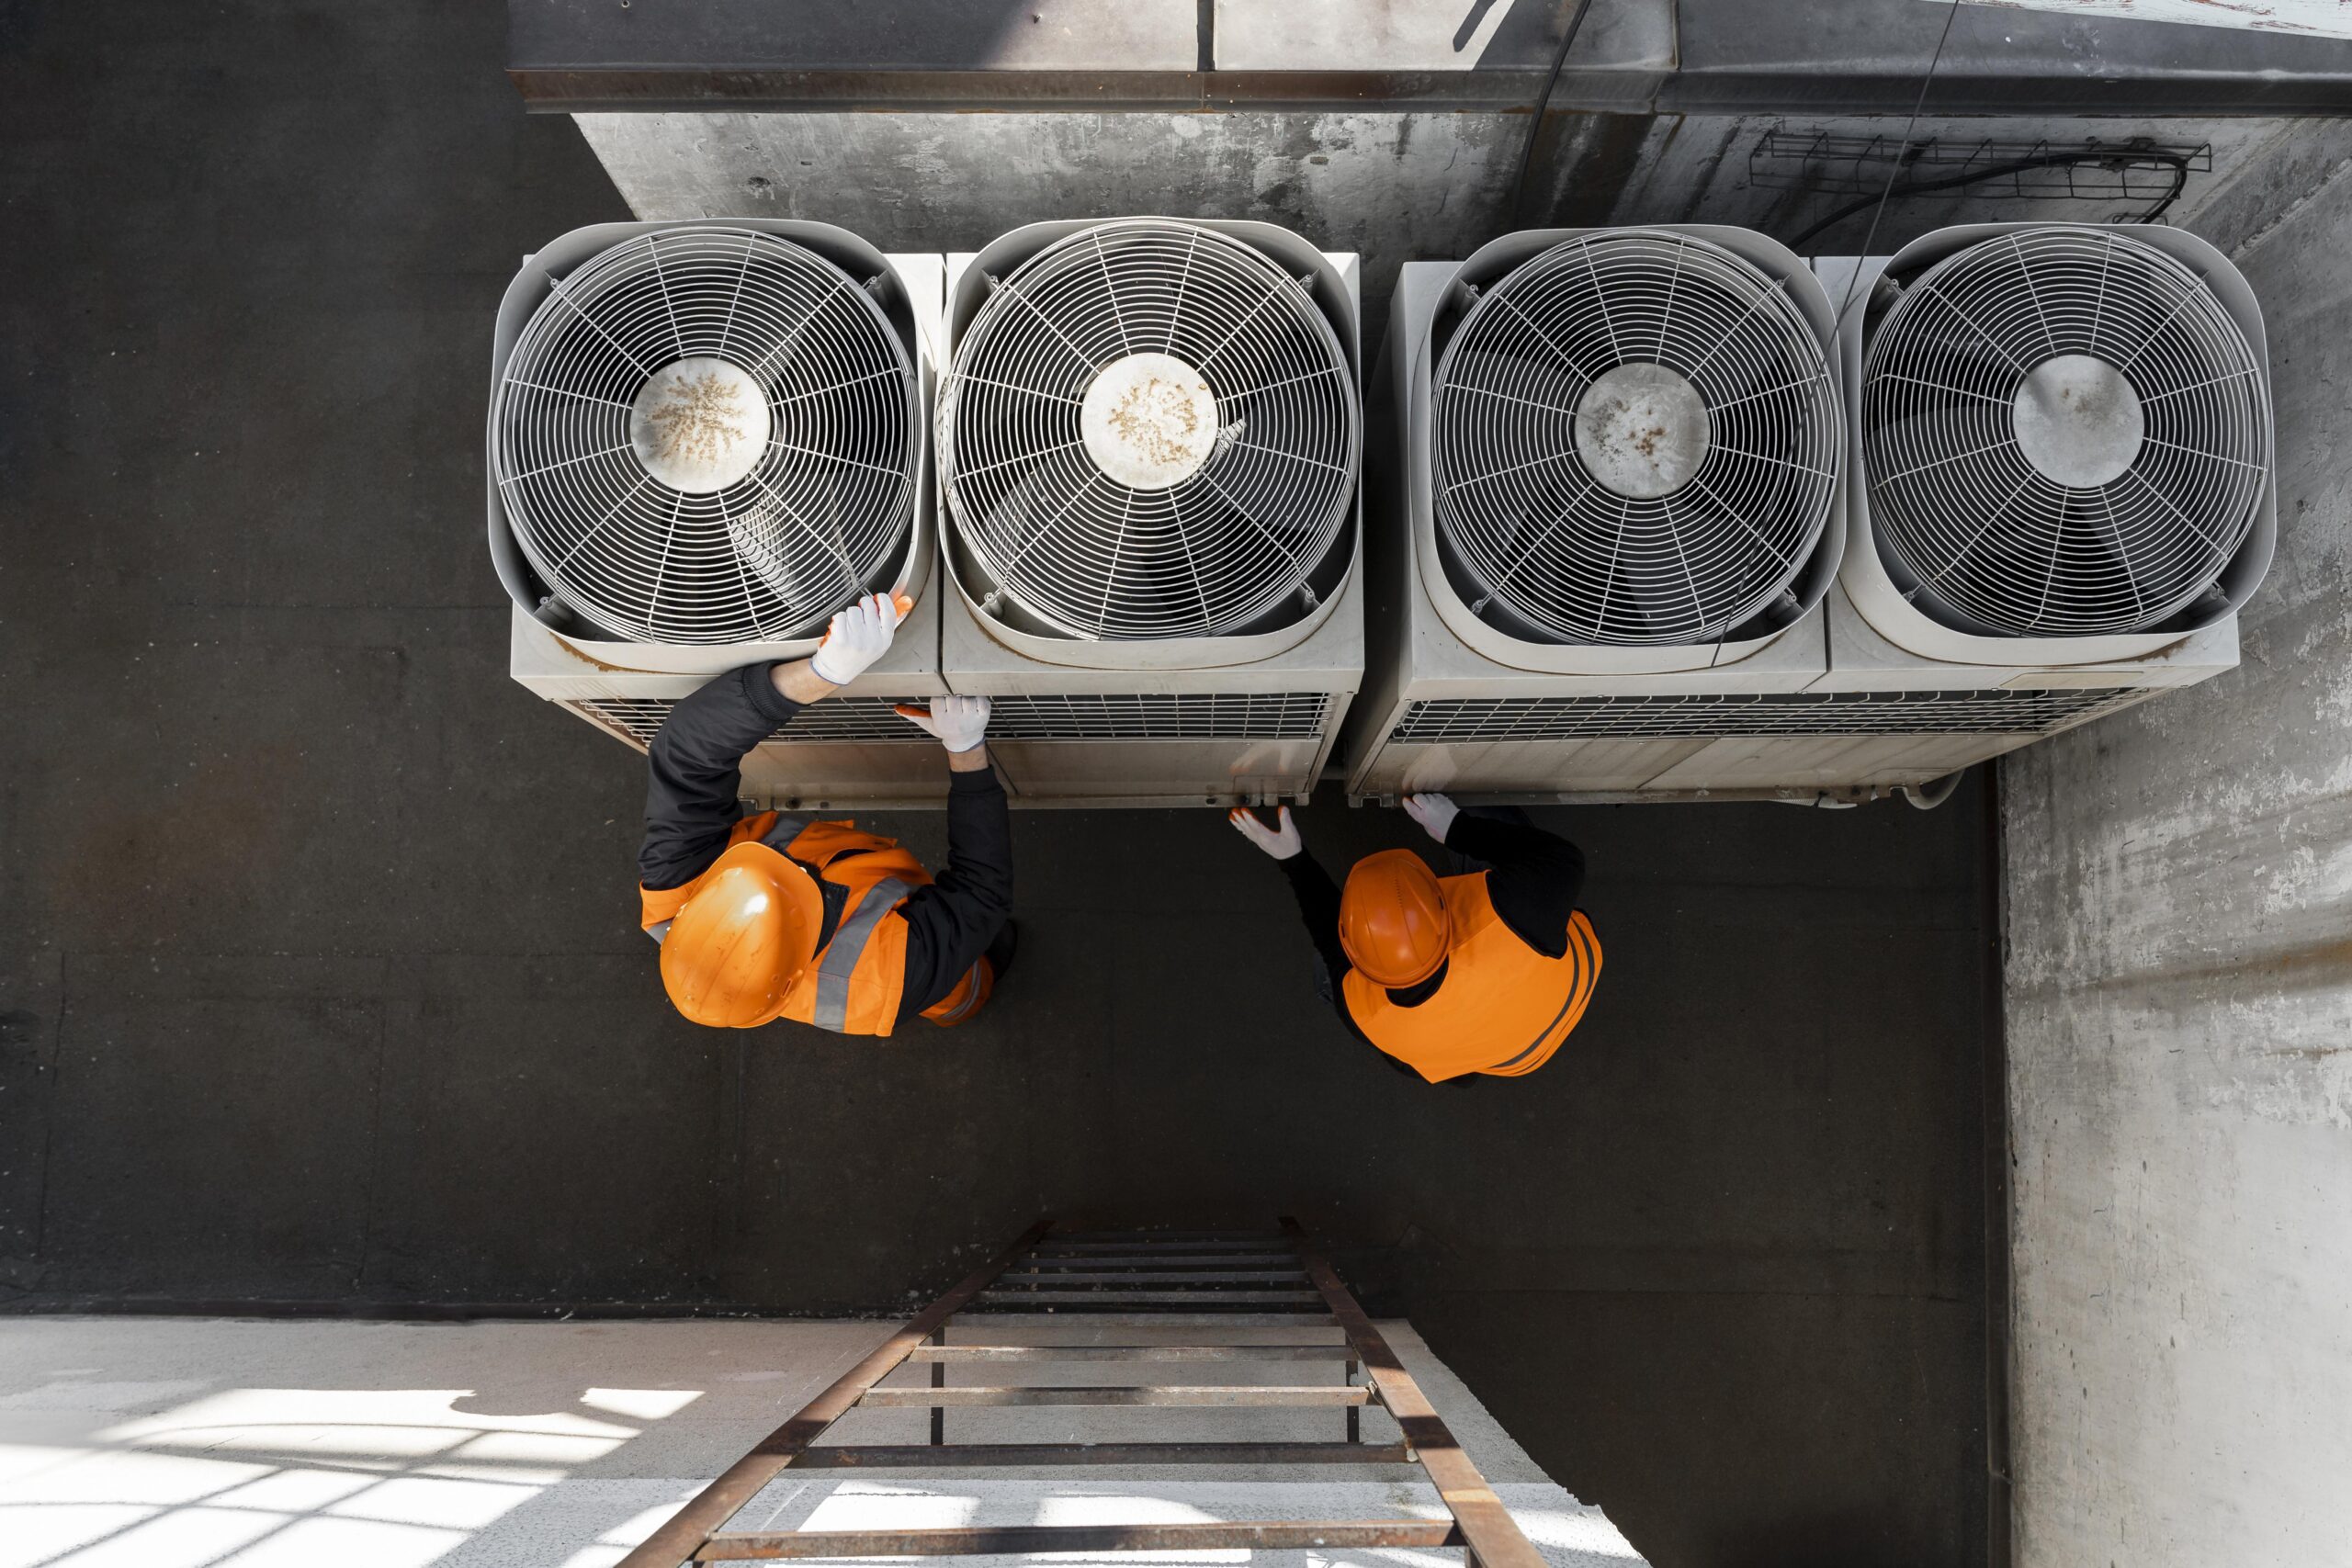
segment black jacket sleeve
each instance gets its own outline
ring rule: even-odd
[[[714,679],[674,706],[650,748],[645,834],[638,859],[642,886],[654,890],[679,887],[705,871],[725,850],[731,827],[741,818],[741,762],[744,756],[794,716],[802,705],[777,693],[770,677],[773,662],[742,667]]]
[[[1009,803],[993,768],[950,773],[947,862],[932,885],[914,890],[899,911],[910,925],[900,1018],[923,1010],[943,999],[983,953],[1011,913],[1012,888]]]
[[[1352,967],[1339,939],[1340,889],[1309,852],[1279,862],[1298,902],[1316,954],[1317,987],[1350,1033],[1357,1039],[1370,1044],[1348,1010],[1341,982]]]
[[[1560,958],[1566,951],[1566,923],[1578,903],[1585,876],[1585,860],[1579,848],[1564,838],[1530,825],[1464,811],[1455,817],[1445,841],[1446,848],[1488,867],[1487,893],[1504,924],[1532,948],[1548,957]]]

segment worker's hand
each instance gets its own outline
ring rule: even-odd
[[[1291,859],[1303,852],[1303,840],[1293,820],[1290,807],[1278,807],[1278,827],[1269,828],[1248,807],[1236,807],[1229,812],[1228,819],[1242,835],[1265,853],[1279,861]]]
[[[931,698],[927,709],[910,705],[897,705],[895,712],[938,739],[948,752],[960,755],[982,744],[990,710],[989,699],[983,696],[947,695]]]
[[[1441,845],[1445,844],[1449,830],[1458,814],[1459,807],[1444,794],[1407,795],[1402,801],[1404,810]]]
[[[876,593],[863,597],[833,615],[824,639],[809,661],[812,673],[834,686],[846,685],[879,660],[889,649],[895,629],[914,605],[911,597]]]

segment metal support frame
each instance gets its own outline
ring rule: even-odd
[[[1331,1266],[1294,1220],[1275,1233],[1141,1231],[1120,1233],[1057,1232],[1042,1222],[933,1303],[721,1474],[624,1559],[618,1568],[677,1568],[686,1562],[854,1556],[959,1556],[1005,1553],[1306,1548],[1462,1547],[1468,1568],[1544,1568],[1538,1554]],[[1450,1512],[1447,1520],[1408,1518],[729,1532],[724,1526],[784,1470],[1033,1468],[1106,1465],[1387,1465],[1419,1464]],[[1221,1409],[1279,1407],[1342,1410],[1346,1440],[951,1444],[944,1436],[946,1408],[1010,1405],[1132,1405]],[[1129,1380],[1071,1387],[947,1384],[950,1365],[1020,1367],[1052,1363],[1106,1363],[1137,1369]],[[813,1446],[852,1408],[930,1408],[929,1443]],[[1220,1383],[1212,1380],[1224,1363],[1338,1363],[1341,1382]],[[1385,1408],[1404,1433],[1400,1443],[1363,1443],[1358,1418],[1367,1404]],[[970,1325],[950,1344],[949,1322],[967,1310],[1017,1321]],[[878,1386],[900,1366],[928,1366],[927,1385]],[[1200,1366],[1195,1382],[1153,1382],[1144,1370]],[[1277,1320],[1223,1324],[1236,1314]],[[1134,1321],[1156,1312],[1167,1322]]]

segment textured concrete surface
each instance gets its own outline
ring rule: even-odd
[[[2346,482],[2352,298],[2342,259],[2352,236],[2352,141],[2335,127],[2211,203],[2206,234],[2232,252],[2266,304],[2278,422],[2281,549],[2266,587],[2248,610],[2240,671],[2018,756],[2006,765],[2008,1032],[2015,1156],[2017,1562],[2030,1568],[2115,1562],[2143,1565],[2345,1562],[2352,1546],[2352,496]]]
[[[638,217],[670,219],[747,213],[837,222],[889,249],[971,250],[1026,220],[1144,213],[1255,219],[1290,226],[1325,246],[1365,256],[1369,342],[1376,342],[1397,265],[1407,260],[1461,258],[1502,230],[1528,128],[1523,114],[1363,112],[881,114],[582,114],[574,117]],[[1808,187],[1826,174],[1850,177],[1851,167],[1757,155],[1770,131],[1900,141],[1901,118],[1595,114],[1548,118],[1521,202],[1519,225],[1685,222],[1737,223],[1789,239],[1852,199],[1852,178],[1834,191]],[[1988,140],[2007,143],[2151,141],[2165,145],[2211,146],[2211,171],[2193,173],[2177,209],[2184,215],[2245,172],[2273,167],[2312,122],[2255,118],[2177,119],[1943,118],[1928,115],[1914,133],[1955,155]],[[1947,223],[2028,219],[2103,221],[2147,211],[2145,197],[2020,201],[1966,190],[1893,201],[1877,231],[1882,251]],[[1870,231],[1867,215],[1834,227],[1806,251],[1850,254]],[[2132,189],[2162,188],[2161,178],[2143,171]]]
[[[141,1568],[253,1568],[324,1560],[384,1568],[514,1564],[603,1568],[876,1345],[887,1327],[864,1323],[405,1325],[172,1319],[132,1322],[62,1318],[0,1321],[0,1568],[135,1562]],[[1416,1466],[1295,1472],[1289,1485],[1250,1472],[1114,1466],[1047,1472],[789,1472],[748,1504],[731,1528],[777,1529],[1227,1519],[1443,1517],[1435,1491]],[[1384,1325],[1391,1345],[1515,1517],[1556,1568],[1640,1568],[1640,1558],[1604,1516],[1555,1485],[1405,1324]],[[1297,1413],[1063,1410],[951,1412],[955,1441],[1119,1440],[1148,1421],[1154,1440],[1329,1440],[1337,1416],[1301,1435]],[[929,1416],[922,1410],[855,1411],[829,1432],[828,1443],[923,1443]],[[1292,1568],[1328,1562],[1409,1562],[1416,1554],[1380,1551],[1333,1557],[1279,1551],[1257,1559]],[[1377,1410],[1366,1416],[1366,1441],[1394,1441],[1396,1427]],[[1057,1382],[991,1368],[994,1383]],[[1052,1416],[1056,1430],[1041,1438],[1021,1416]]]
[[[503,78],[491,8],[16,5],[1,14],[0,502],[0,1285],[14,1303],[306,1303],[332,1311],[623,1303],[836,1314],[888,1310],[1050,1209],[1079,1219],[1258,1222],[1284,1208],[1340,1236],[1349,1274],[1387,1311],[1408,1311],[1554,1473],[1661,1563],[1745,1565],[1801,1556],[1968,1564],[1983,1543],[1982,796],[1971,790],[1942,811],[1628,808],[1554,817],[1588,843],[1608,976],[1574,1050],[1529,1080],[1430,1090],[1350,1047],[1306,988],[1306,946],[1276,874],[1212,814],[1026,815],[1015,825],[1027,941],[1001,1005],[978,1028],[873,1043],[696,1032],[669,1012],[631,909],[639,763],[505,679],[505,606],[482,549],[481,446],[491,310],[518,256],[555,232],[628,211],[570,123],[524,116]],[[843,162],[797,180],[899,192],[895,242],[936,211],[931,243],[963,243],[1080,199],[1080,176],[1134,178],[1074,145],[1058,201],[959,208],[917,168]],[[1405,820],[1321,805],[1304,820],[1329,863],[1411,839]],[[936,818],[899,824],[935,856]]]

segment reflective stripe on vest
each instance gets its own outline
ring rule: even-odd
[[[1566,955],[1576,960],[1576,971],[1567,994],[1558,1012],[1525,1047],[1510,1057],[1481,1070],[1488,1074],[1506,1075],[1542,1047],[1571,1010],[1589,999],[1593,978],[1590,953],[1573,916],[1568,928]]]
[[[845,1032],[851,978],[876,928],[912,890],[910,884],[890,877],[872,886],[824,949],[819,970],[812,1024],[834,1032]]]

